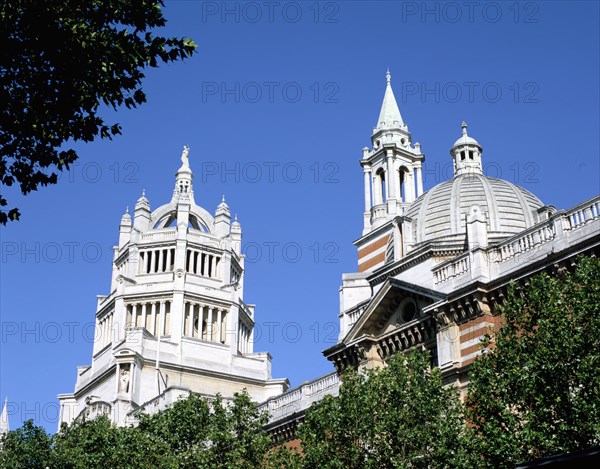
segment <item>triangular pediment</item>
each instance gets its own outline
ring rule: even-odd
[[[406,282],[391,278],[386,281],[377,293],[373,297],[361,316],[352,327],[341,343],[348,344],[362,337],[378,337],[400,327],[404,324],[417,320],[421,317],[423,308],[445,298],[445,294]]]

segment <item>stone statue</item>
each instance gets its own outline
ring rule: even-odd
[[[188,156],[190,148],[186,145],[184,145],[184,147],[181,158],[182,163],[187,167],[189,167],[189,161]]]
[[[126,393],[129,391],[129,367],[122,367],[120,371],[119,392]]]

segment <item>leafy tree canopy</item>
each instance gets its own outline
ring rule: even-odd
[[[92,467],[147,467],[171,469],[180,468],[207,468],[238,469],[264,467],[266,461],[265,457],[271,442],[263,428],[267,416],[259,412],[258,405],[251,400],[245,391],[235,395],[232,401],[226,402],[218,396],[211,401],[193,394],[184,399],[180,399],[167,409],[152,415],[141,415],[138,427],[115,427],[106,416],[76,422],[69,426],[63,425],[55,436],[48,435],[43,428],[34,426],[32,421],[25,422],[22,428],[9,432],[0,439],[0,467],[10,469],[25,468],[41,468],[86,469]]]
[[[132,109],[147,100],[141,86],[145,68],[191,56],[196,47],[192,39],[172,38],[155,35],[155,29],[164,26],[166,22],[162,12],[163,0],[8,0],[0,3],[0,126],[0,188],[19,184],[22,193],[27,194],[41,186],[57,183],[57,172],[68,168],[78,157],[76,151],[67,147],[76,141],[89,142],[97,138],[109,138],[122,132],[118,123],[106,123],[99,113],[101,103],[117,110],[122,105]],[[0,223],[18,219],[20,215],[18,208],[7,208],[8,202],[4,196],[0,196]]]
[[[32,420],[27,420],[22,427],[3,435],[0,439],[0,467],[7,469],[19,469],[23,468],[40,469],[44,469],[50,460],[51,454],[52,436],[48,434],[42,427],[35,426]]]
[[[596,258],[579,257],[574,273],[553,277],[544,273],[532,278],[523,286],[510,288],[507,303],[501,308],[506,321],[493,336],[487,336],[484,346],[493,348],[492,352],[484,355],[475,362],[470,372],[470,382],[468,403],[469,415],[477,434],[477,451],[481,456],[480,467],[514,467],[515,463],[596,446],[600,443],[600,324],[600,260]]]
[[[235,394],[232,402],[226,403],[218,396],[213,400],[208,400],[196,395],[191,395],[186,399],[177,401],[172,407],[153,415],[142,417],[138,428],[142,433],[152,435],[167,443],[170,451],[174,454],[177,466],[181,468],[255,468],[261,466],[270,444],[270,438],[263,429],[267,416],[259,412],[257,404],[251,400],[246,391]]]
[[[463,451],[466,433],[461,406],[455,389],[443,388],[439,368],[430,369],[428,356],[415,350],[406,355],[400,354],[391,358],[385,368],[368,370],[364,373],[350,372],[344,374],[338,398],[328,396],[310,408],[303,423],[299,427],[304,467],[343,468],[446,467],[464,467],[468,457]]]

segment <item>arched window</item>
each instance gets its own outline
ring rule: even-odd
[[[174,211],[167,214],[157,221],[154,226],[154,229],[166,228],[173,227],[177,227],[177,220],[176,215],[178,214]],[[198,217],[191,213],[190,212],[188,224],[188,227],[204,232],[209,232],[208,228]]]
[[[376,182],[375,193],[375,204],[382,204],[387,199],[385,179],[385,172],[383,168],[379,168],[376,173],[376,179],[375,177]]]

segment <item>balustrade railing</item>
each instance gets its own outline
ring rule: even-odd
[[[462,255],[459,257],[450,261],[447,261],[438,266],[433,269],[434,281],[436,285],[444,282],[452,278],[460,276],[468,272],[469,270],[469,258],[468,253]]]
[[[305,383],[298,387],[288,391],[282,395],[271,398],[260,405],[259,410],[268,412],[271,421],[285,417],[306,409],[314,402],[318,401],[324,396],[330,394],[336,395],[339,385],[339,378],[336,371],[310,382]]]

